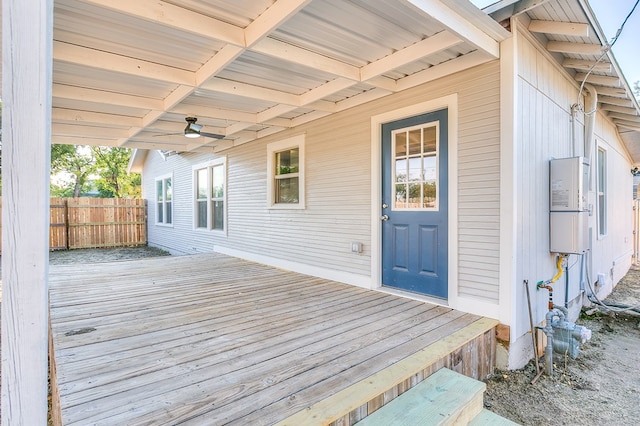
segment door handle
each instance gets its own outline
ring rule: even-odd
[[[387,221],[389,220],[389,216],[385,214],[386,215],[382,215],[381,218],[382,221]]]

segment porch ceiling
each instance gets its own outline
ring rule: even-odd
[[[586,79],[586,83],[594,87],[598,94],[598,105],[617,127],[618,132],[634,163],[640,163],[640,106],[608,46],[608,42],[587,0],[544,0],[540,1],[522,0],[502,0],[484,9],[491,16],[498,21],[503,21],[513,16],[519,16],[521,20],[555,58],[576,80],[579,85]]]
[[[348,108],[496,58],[501,40],[509,33],[487,15],[465,0],[140,0],[54,0],[52,142],[182,151],[210,151],[244,143]],[[189,140],[183,136],[186,116],[195,116],[205,132],[226,135],[224,141],[205,137]]]

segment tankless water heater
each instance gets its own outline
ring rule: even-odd
[[[582,254],[588,250],[588,206],[587,201],[589,166],[588,160],[584,157],[570,157],[572,158],[554,159],[550,161],[550,252],[566,254]]]

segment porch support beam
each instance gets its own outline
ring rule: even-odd
[[[50,168],[53,0],[3,0],[2,5],[2,49],[3,145],[2,149],[3,189],[2,275],[3,281],[2,328],[2,425],[47,425],[48,367],[48,340],[49,180]]]
[[[179,30],[236,45],[245,47],[244,29],[236,26],[189,10],[163,1],[149,0],[80,0],[85,3],[92,4],[110,10]]]
[[[562,66],[566,68],[570,68],[582,71],[588,71],[603,72],[607,73],[612,71],[611,63],[607,62],[600,62],[585,60],[567,58],[563,61]]]
[[[499,42],[489,36],[483,31],[438,0],[409,0],[409,2],[423,13],[434,18],[448,28],[449,31],[457,35],[471,44],[495,58],[499,58]]]
[[[588,37],[589,33],[589,25],[584,23],[562,22],[536,20],[532,20],[528,26],[529,31],[540,33],[548,33],[560,35]]]

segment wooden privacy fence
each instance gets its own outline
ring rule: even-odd
[[[115,247],[142,245],[147,243],[146,222],[146,201],[141,199],[122,199],[84,198],[50,198],[50,250]],[[0,197],[0,207],[2,201]]]

